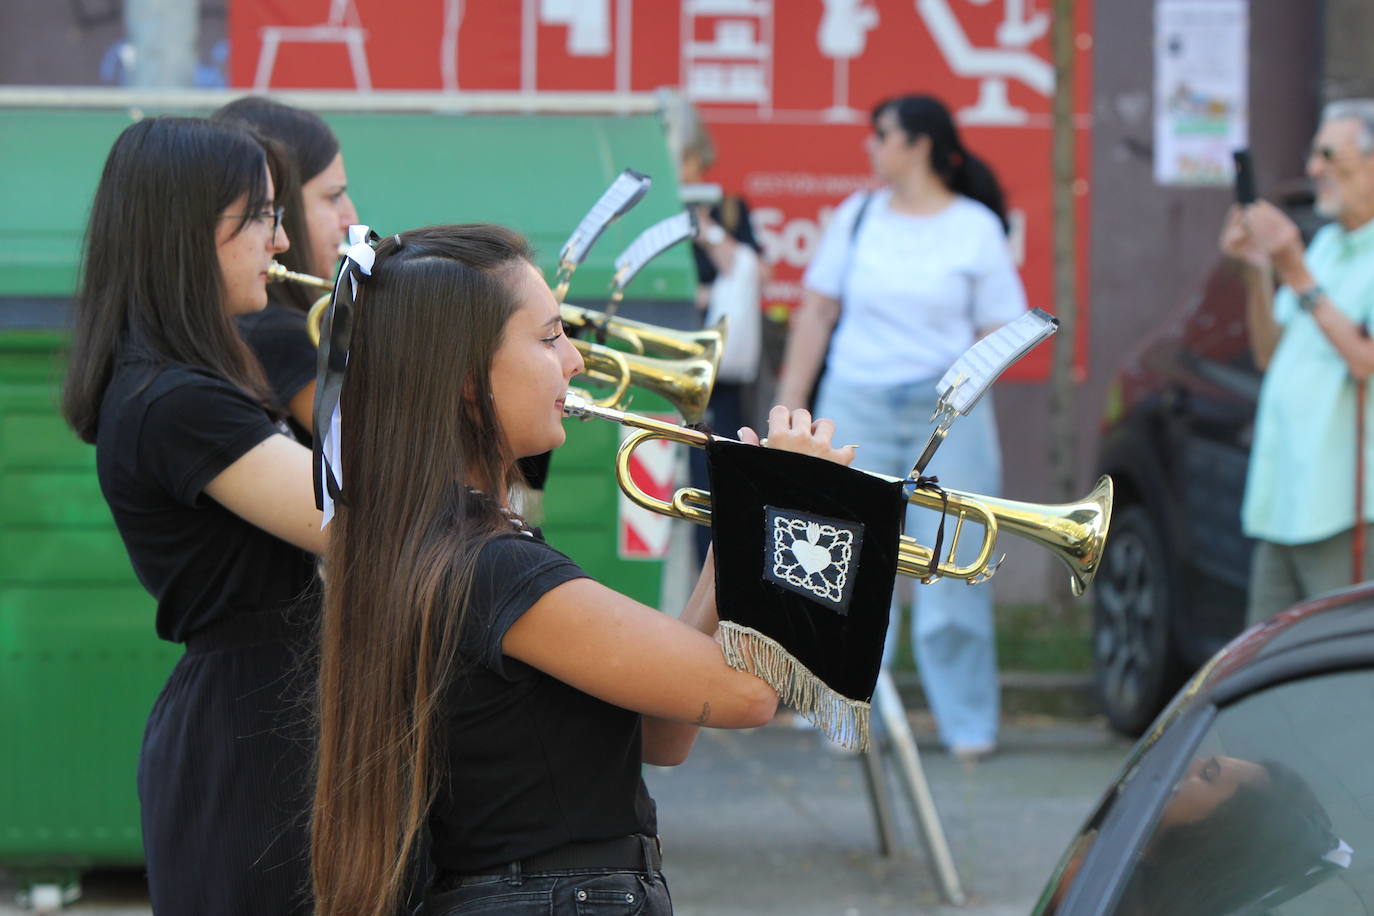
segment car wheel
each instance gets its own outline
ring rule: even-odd
[[[1099,701],[1112,727],[1133,737],[1143,732],[1164,705],[1176,685],[1179,665],[1170,645],[1170,613],[1174,591],[1173,576],[1161,538],[1149,513],[1141,506],[1125,506],[1113,520],[1101,567],[1094,583],[1093,646],[1095,685]]]

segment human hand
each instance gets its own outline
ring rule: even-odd
[[[805,409],[792,410],[782,405],[776,405],[769,413],[767,447],[817,457],[847,466],[854,460],[856,446],[850,445],[835,449],[831,441],[835,431],[834,422],[824,417],[813,422],[809,411]],[[754,445],[763,444],[754,430],[745,426],[738,431],[740,441]]]
[[[1295,223],[1279,209],[1267,201],[1259,201],[1244,209],[1242,218],[1255,247],[1264,254],[1277,270],[1284,281],[1292,284],[1294,277],[1290,275],[1304,263],[1301,235]]]
[[[1260,246],[1251,231],[1246,216],[1246,208],[1239,205],[1233,205],[1230,209],[1219,240],[1219,248],[1227,256],[1259,269],[1267,269],[1270,265],[1269,256]]]

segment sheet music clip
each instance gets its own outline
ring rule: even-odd
[[[612,280],[612,295],[604,311],[605,322],[614,316],[624,295],[624,290],[643,267],[659,254],[678,243],[696,236],[698,228],[694,212],[684,210],[645,229],[615,260],[615,273]]]
[[[957,417],[969,413],[986,391],[1005,370],[1058,330],[1058,320],[1039,308],[1031,310],[978,341],[957,359],[937,383],[938,400],[930,422],[938,424],[909,475],[914,479],[921,476]]]
[[[563,302],[569,287],[572,274],[585,259],[595,242],[608,226],[638,203],[647,192],[652,182],[650,177],[631,169],[625,169],[606,190],[578,224],[560,250],[558,271],[554,283],[554,295],[559,303]]]

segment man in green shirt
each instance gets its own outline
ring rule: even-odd
[[[1251,565],[1248,622],[1264,620],[1298,601],[1351,583],[1354,568],[1357,451],[1364,468],[1363,527],[1374,519],[1374,398],[1365,399],[1364,443],[1356,444],[1356,391],[1374,371],[1374,342],[1365,331],[1374,319],[1374,98],[1331,103],[1325,108],[1306,166],[1315,186],[1317,212],[1333,221],[1318,231],[1304,252],[1298,227],[1267,201],[1233,209],[1221,236],[1222,251],[1244,263],[1247,275],[1247,320],[1251,349],[1263,375],[1242,516],[1244,532],[1258,541]],[[1374,532],[1364,535],[1363,574],[1374,577]]]

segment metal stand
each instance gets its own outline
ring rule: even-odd
[[[889,673],[884,669],[880,674],[873,699],[873,707],[883,725],[881,738],[875,735],[869,752],[863,755],[864,775],[876,823],[881,855],[892,855],[900,845],[896,834],[893,804],[885,782],[884,757],[895,757],[907,799],[943,896],[952,905],[963,906],[966,899],[920,760],[919,754],[902,702]]]

